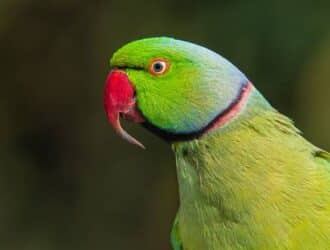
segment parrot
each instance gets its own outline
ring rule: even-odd
[[[123,129],[120,122],[122,118],[139,124],[168,143],[174,151],[179,193],[179,206],[170,235],[171,246],[175,250],[225,250],[292,249],[307,250],[316,249],[323,250],[330,249],[330,153],[315,146],[304,138],[291,119],[277,111],[263,96],[243,73],[229,61],[217,53],[200,45],[168,37],[152,37],[132,41],[115,51],[110,60],[110,66],[104,89],[104,107],[108,122],[120,136],[129,142],[143,148],[143,144]]]

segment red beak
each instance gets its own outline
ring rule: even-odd
[[[120,120],[120,115],[126,119],[139,123],[143,122],[144,120],[140,112],[137,110],[136,105],[135,91],[133,86],[129,80],[126,73],[122,70],[112,70],[109,74],[107,78],[104,93],[104,106],[108,119],[110,123],[118,134],[128,141],[144,149],[144,145],[130,135],[121,127]]]

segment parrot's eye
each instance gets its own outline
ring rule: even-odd
[[[149,72],[154,75],[163,75],[168,70],[169,66],[168,62],[166,60],[162,59],[154,59],[150,64],[149,68]]]

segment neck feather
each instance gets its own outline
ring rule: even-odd
[[[201,134],[202,135],[206,134],[223,126],[227,123],[229,122],[237,116],[246,105],[247,102],[254,87],[253,86],[251,82],[247,82],[246,84],[242,86],[241,90],[238,96],[231,104],[227,109],[222,112],[209,124]]]
[[[251,82],[245,82],[242,86],[237,96],[228,107],[217,115],[213,120],[209,122],[209,124],[199,130],[195,132],[189,133],[180,133],[182,134],[172,133],[168,132],[157,127],[148,122],[143,123],[143,126],[155,134],[156,134],[170,143],[182,141],[188,141],[202,137],[205,135],[222,127],[233,120],[243,110],[246,105],[251,94],[255,88]]]

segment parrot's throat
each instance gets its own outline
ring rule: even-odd
[[[143,123],[143,126],[167,141],[171,142],[180,141],[185,141],[194,139],[199,138],[204,135],[209,133],[223,126],[235,118],[241,111],[244,107],[247,102],[250,95],[254,87],[251,82],[247,82],[243,84],[237,96],[233,101],[226,109],[221,112],[210,122],[206,126],[199,130],[194,132],[186,133],[174,133],[163,130],[155,126],[148,122]]]

